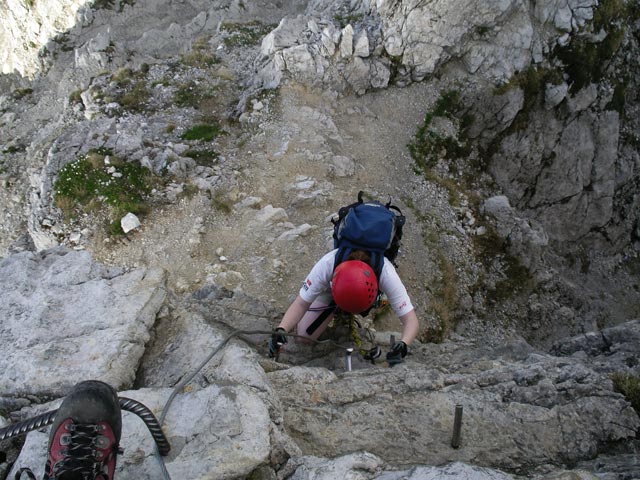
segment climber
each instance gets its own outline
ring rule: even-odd
[[[50,431],[48,446],[48,457],[45,467],[44,480],[79,480],[83,479],[100,480],[113,480],[117,454],[120,453],[119,448],[122,426],[121,410],[118,397],[114,389],[106,383],[95,380],[79,382],[65,398],[57,412]],[[15,474],[15,480],[19,480],[23,474],[30,479],[35,480],[35,476],[29,468],[22,468]]]
[[[367,252],[360,250],[354,250],[334,269],[338,248],[323,256],[315,265],[303,283],[298,295],[288,308],[281,321],[274,331],[269,343],[269,353],[272,357],[288,342],[284,334],[297,326],[297,334],[315,339],[325,330],[333,318],[337,309],[354,314],[361,314],[371,308],[378,294],[378,290],[385,294],[391,306],[403,326],[401,338],[386,355],[387,361],[392,366],[402,362],[407,353],[407,348],[418,335],[419,322],[405,287],[399,277],[391,261],[385,258],[378,280],[370,264],[371,260]]]
[[[297,335],[315,340],[327,327],[338,310],[364,316],[377,305],[384,294],[403,326],[402,337],[385,356],[390,366],[401,363],[407,354],[407,348],[419,333],[419,322],[407,292],[394,267],[399,250],[406,218],[398,207],[389,202],[385,204],[378,201],[364,201],[364,191],[359,191],[356,202],[338,209],[338,218],[331,220],[334,226],[334,250],[328,253],[317,262],[303,283],[298,295],[286,312],[282,320],[272,335],[269,344],[269,356],[275,356],[287,341],[285,334],[297,326]]]

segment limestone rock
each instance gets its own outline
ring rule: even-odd
[[[3,321],[2,325],[3,363],[0,385],[4,396],[37,395],[59,395],[81,379],[101,378],[120,389],[131,385],[157,312],[165,298],[164,273],[158,270],[139,269],[126,273],[118,269],[112,269],[93,263],[88,252],[74,252],[61,247],[40,253],[24,252],[9,257],[0,262],[3,301],[0,305]]]
[[[260,75],[269,88],[276,86],[287,73],[312,84],[320,82],[342,90],[343,86],[338,79],[343,76],[358,94],[372,88],[384,88],[386,83],[366,78],[362,63],[355,62],[354,58],[368,58],[373,50],[378,60],[383,51],[389,56],[400,60],[400,65],[395,66],[400,76],[395,81],[421,81],[451,60],[460,60],[469,74],[478,74],[493,81],[505,82],[516,72],[524,70],[531,62],[531,58],[541,60],[547,42],[583,25],[592,15],[592,9],[597,3],[593,0],[575,0],[568,6],[536,5],[537,15],[531,16],[526,6],[517,0],[494,0],[478,4],[452,5],[444,0],[417,5],[411,0],[397,1],[384,0],[370,3],[359,21],[365,28],[355,28],[351,23],[342,28],[339,37],[326,30],[320,36],[307,28],[309,23],[316,24],[315,19],[305,23],[304,18],[286,19],[264,40],[261,55],[269,60]],[[304,46],[305,58],[300,57],[290,69],[288,62],[278,60],[293,45]],[[309,15],[337,15],[338,11],[325,3],[322,8],[315,4],[308,8]],[[320,53],[332,63],[323,62],[321,69],[316,55]],[[315,70],[316,78],[298,74],[302,71],[308,73]],[[373,62],[377,66],[367,77],[374,75],[379,69],[379,63]],[[357,70],[359,81],[352,80]]]
[[[602,227],[609,222],[613,214],[614,178],[620,124],[618,113],[614,111],[607,111],[596,115],[586,110],[566,124],[548,113],[535,117],[524,132],[509,135],[501,145],[500,151],[491,167],[497,181],[502,186],[516,208],[523,210],[542,224],[552,240],[571,241],[583,237],[591,231]],[[531,133],[545,131],[544,135]]]
[[[554,108],[559,104],[566,98],[569,88],[566,83],[563,83],[559,85],[547,84],[545,87],[545,107],[548,109]]]
[[[333,156],[330,161],[331,164],[329,168],[329,172],[334,175],[338,177],[350,177],[354,175],[356,170],[356,165],[355,161],[347,157],[343,156]]]
[[[632,438],[640,420],[634,411],[603,377],[587,367],[569,364],[549,356],[531,354],[521,363],[501,363],[477,373],[454,372],[458,367],[454,364],[449,365],[450,375],[410,361],[391,370],[365,369],[337,374],[327,370],[295,367],[267,374],[276,389],[284,408],[285,427],[306,454],[331,457],[350,452],[369,451],[389,462],[402,463],[417,455],[434,465],[453,459],[448,441],[451,437],[455,404],[464,405],[463,445],[453,456],[456,460],[479,462],[503,469],[508,469],[534,458],[543,463],[575,458],[597,450],[597,444],[604,440]],[[393,436],[394,441],[381,446],[375,439],[384,434]],[[301,402],[312,407],[312,412],[297,407]]]
[[[590,332],[556,342],[551,349],[552,353],[559,356],[575,356],[588,363],[593,369],[604,374],[616,373],[621,374],[629,374],[640,378],[640,366],[635,360],[640,357],[640,320],[635,320],[612,327],[606,328],[598,332]]]
[[[471,466],[457,462],[438,467],[416,467],[406,470],[390,470],[383,460],[374,455],[364,452],[342,456],[335,459],[330,459],[308,456],[292,458],[284,468],[282,474],[289,478],[297,480],[332,480],[338,478],[350,478],[355,475],[364,480],[436,480],[448,476],[463,480],[513,480],[513,477],[503,472],[486,468]]]
[[[526,267],[534,271],[539,262],[542,251],[549,243],[548,235],[539,223],[533,219],[518,218],[516,211],[510,205],[507,196],[496,196],[486,200],[482,207],[485,212],[493,216],[497,222],[497,232],[500,237],[506,240],[510,253],[521,260]]]
[[[229,478],[250,474],[255,468],[267,461],[270,449],[270,421],[267,407],[253,390],[245,385],[213,385],[187,393],[179,392],[167,412],[163,429],[172,447],[170,455],[163,460],[172,478],[198,478],[202,479]],[[125,453],[118,457],[115,476],[125,478],[154,479],[162,476],[154,450],[153,440],[144,423],[132,413],[124,411],[123,416],[123,434],[121,444]],[[29,466],[39,478],[43,475],[46,461],[48,433],[37,431],[30,433],[12,472],[23,466]],[[133,399],[143,403],[159,418],[172,392],[169,388],[146,389],[119,392],[119,396]],[[57,408],[60,400],[29,412],[30,416]]]
[[[127,233],[140,227],[141,223],[137,216],[130,212],[121,219],[121,227],[124,233]]]
[[[16,71],[22,75],[33,76],[39,67],[38,56],[38,50],[52,38],[75,25],[76,14],[86,3],[82,0],[65,0],[58,2],[39,2],[27,3],[15,0],[3,0],[0,9],[0,44],[7,47],[2,49],[0,56],[0,63],[2,67],[2,74],[8,74]]]
[[[287,219],[288,217],[286,211],[282,208],[276,208],[271,205],[267,205],[256,213],[254,221],[255,225],[261,227],[267,227],[276,223]]]

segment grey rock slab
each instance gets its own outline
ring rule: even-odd
[[[138,374],[138,380],[148,386],[160,387],[176,384],[189,376],[196,374],[192,383],[201,384],[216,383],[228,385],[239,384],[248,386],[259,392],[270,392],[270,385],[266,379],[264,372],[257,362],[255,351],[245,345],[242,340],[252,341],[250,337],[238,337],[222,345],[232,331],[225,324],[207,321],[199,314],[191,311],[187,308],[168,318],[161,320],[157,328],[163,332],[147,349]],[[257,337],[266,345],[267,335]]]
[[[497,470],[470,465],[459,462],[455,462],[444,466],[421,466],[415,467],[409,470],[396,472],[386,472],[381,475],[374,477],[374,480],[437,480],[448,477],[458,480],[511,480],[515,478],[510,475]]]
[[[579,358],[585,363],[598,372],[605,374],[619,373],[640,376],[640,325],[640,320],[634,320],[595,332],[589,332],[559,341],[552,345],[550,352],[557,356]]]
[[[513,470],[525,465],[532,467],[553,463],[590,458],[596,453],[601,442],[632,439],[640,423],[637,415],[621,395],[614,392],[609,380],[586,367],[543,355],[531,354],[521,363],[502,364],[497,360],[485,370],[477,373],[446,375],[435,369],[409,361],[392,369],[379,368],[355,371],[338,375],[321,368],[292,368],[267,374],[278,394],[284,408],[284,427],[306,454],[331,457],[355,451],[368,451],[392,463],[407,464],[420,457],[427,464],[461,461],[494,468]],[[450,447],[455,407],[458,403],[464,407],[461,449],[455,450]]]
[[[237,478],[247,475],[260,465],[268,461],[270,449],[270,420],[267,407],[250,388],[240,385],[211,385],[203,389],[192,389],[177,395],[168,410],[163,429],[172,447],[171,453],[163,459],[171,478],[213,480]],[[135,414],[124,411],[121,445],[125,453],[118,457],[115,479],[155,479],[162,478],[159,461],[155,453],[154,442],[144,423]],[[21,466],[30,466],[38,478],[42,477],[46,456],[48,434],[46,429],[29,433],[19,458],[14,466],[14,471]],[[172,389],[143,389],[120,392],[119,396],[133,399],[143,403],[158,417],[169,399]],[[55,409],[60,404],[59,400],[32,410],[29,416]]]
[[[380,458],[368,452],[358,452],[331,459],[309,456],[292,458],[279,474],[278,478],[287,478],[291,480],[324,480],[347,479],[370,480],[438,480],[444,477],[459,480],[513,480],[513,477],[503,472],[457,462],[441,466],[418,466],[404,470],[393,470]]]
[[[41,253],[25,252],[8,257],[0,262],[0,288],[3,293],[0,305],[0,333],[3,355],[0,361],[0,389],[5,396],[36,395],[59,395],[76,382],[84,379],[97,378],[110,383],[119,389],[131,386],[157,313],[166,296],[164,271],[156,269],[139,269],[128,272],[94,263],[87,251],[74,251],[59,247]]]

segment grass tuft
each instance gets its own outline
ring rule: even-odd
[[[109,165],[104,163],[105,153],[95,151],[80,157],[64,166],[58,173],[58,177],[54,184],[54,205],[62,210],[66,217],[72,217],[77,210],[89,212],[99,209],[101,205],[110,207],[113,215],[119,216],[129,212],[137,214],[147,213],[148,209],[145,199],[151,190],[152,177],[148,170],[136,163],[126,162],[116,157],[111,157]]]
[[[640,378],[631,374],[621,373],[614,373],[610,377],[614,385],[615,390],[625,396],[625,397],[631,404],[638,414],[640,414]]]
[[[266,35],[278,25],[264,24],[258,21],[245,23],[234,23],[226,22],[221,25],[221,31],[225,33],[224,42],[225,46],[229,48],[250,46],[257,45],[262,39]]]
[[[212,141],[223,132],[219,125],[215,124],[200,124],[192,127],[181,135],[181,138],[185,140],[201,140],[207,142]]]

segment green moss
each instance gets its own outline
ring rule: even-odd
[[[82,101],[81,95],[82,91],[78,89],[70,93],[69,98],[69,104],[71,105],[80,104],[84,103]]]
[[[194,43],[191,51],[182,55],[181,62],[185,65],[196,68],[202,68],[204,69],[220,63],[220,59],[216,55],[209,51],[208,38],[204,37],[199,37]]]
[[[625,397],[636,411],[640,415],[640,378],[631,374],[621,373],[615,373],[611,375],[611,379],[614,385],[615,390],[625,396]]]
[[[501,95],[505,93],[512,88],[519,88],[523,90],[523,106],[519,113],[527,122],[530,113],[533,109],[541,104],[544,99],[545,85],[550,84],[558,85],[564,81],[561,72],[556,69],[550,69],[533,66],[529,66],[525,71],[517,73],[505,84],[495,89],[494,94]]]
[[[602,29],[606,29],[610,28],[611,24],[621,21],[627,16],[627,12],[624,0],[601,0],[598,4],[597,8],[594,9],[593,18],[593,27],[596,32]]]
[[[182,60],[183,64],[191,67],[198,68],[207,68],[220,63],[220,59],[213,54],[208,52],[197,51],[193,51],[183,55]]]
[[[419,170],[425,173],[432,169],[440,158],[450,160],[467,157],[470,153],[471,146],[466,134],[467,130],[473,124],[474,118],[471,114],[462,115],[462,121],[455,116],[461,114],[461,106],[460,93],[456,90],[450,90],[441,94],[435,105],[433,110],[427,113],[423,122],[416,133],[413,140],[408,146],[409,151]],[[458,137],[444,136],[433,130],[432,123],[435,117],[441,117],[446,118],[458,124]]]
[[[270,24],[262,24],[259,20],[246,23],[234,23],[226,22],[221,25],[221,31],[226,34],[223,41],[225,45],[229,48],[257,45],[262,39],[266,35],[274,29],[278,25]]]
[[[626,9],[628,21],[631,23],[635,23],[636,21],[640,20],[640,0],[631,0],[627,2]]]
[[[602,54],[599,44],[582,41],[575,41],[564,47],[558,47],[554,54],[563,62],[565,71],[568,75],[570,79],[570,91],[574,93],[594,81],[598,81],[602,76]]]
[[[145,80],[141,80],[136,82],[123,94],[115,99],[124,109],[133,112],[141,112],[145,110],[147,102],[150,96]]]
[[[531,66],[526,70],[515,75],[505,84],[495,89],[494,94],[501,95],[513,88],[523,89],[523,105],[508,128],[493,138],[491,142],[484,149],[480,149],[480,154],[475,161],[477,169],[483,171],[487,169],[492,157],[499,151],[500,145],[505,137],[526,129],[529,124],[530,116],[533,111],[541,107],[544,101],[545,89],[547,84],[558,85],[564,81],[562,73],[559,69],[553,69]]]
[[[334,21],[341,27],[339,28],[344,28],[348,25],[352,25],[360,23],[364,20],[364,15],[360,13],[352,13],[350,14],[338,14],[334,15]]]
[[[233,207],[231,201],[227,198],[225,194],[219,191],[217,191],[213,197],[211,201],[212,206],[216,209],[220,211],[225,214],[229,214],[233,211]]]
[[[122,229],[121,220],[119,219],[115,219],[107,222],[106,228],[105,229],[108,235],[116,237],[125,235]]]
[[[217,92],[216,91],[215,87],[212,87],[204,85],[199,85],[194,82],[189,82],[178,86],[175,94],[174,95],[174,103],[180,107],[185,107],[200,108],[201,104],[207,100],[215,98]]]
[[[480,26],[476,27],[476,34],[481,37],[484,37],[488,35],[488,34],[491,30],[491,28],[487,26]]]
[[[460,109],[460,93],[456,90],[448,90],[440,95],[436,103],[433,113],[436,116],[446,117],[450,119],[453,119],[455,115]]]
[[[188,84],[183,84],[179,85],[174,96],[174,102],[177,106],[182,107],[197,107],[201,100],[200,96],[196,93],[198,89],[194,83],[190,83]]]
[[[213,140],[222,133],[220,126],[216,124],[200,124],[192,127],[180,136],[185,140],[200,140],[208,142]]]
[[[33,89],[31,88],[24,88],[20,89],[17,89],[12,92],[12,95],[14,99],[18,100],[23,98],[33,93]]]
[[[11,154],[25,151],[25,147],[23,145],[17,144],[19,145],[12,145],[2,150],[2,153],[9,154]]]
[[[54,185],[54,204],[67,215],[72,215],[75,208],[85,211],[95,207],[96,202],[111,207],[115,215],[119,215],[129,212],[138,214],[147,212],[145,200],[151,189],[150,182],[151,177],[148,170],[136,163],[125,162],[114,157],[109,165],[104,165],[104,154],[93,152],[82,156],[64,166],[58,173],[58,177]],[[115,176],[107,170],[112,167],[121,176]]]
[[[416,136],[416,141],[408,146],[411,155],[419,169],[425,172],[435,167],[439,158],[443,158],[450,160],[466,157],[470,152],[470,145],[466,142],[462,142],[457,138],[450,136],[442,136],[426,127],[419,130]]]
[[[484,235],[472,237],[476,251],[476,256],[482,263],[487,271],[494,270],[498,264],[505,276],[488,289],[482,279],[474,288],[482,290],[487,301],[492,306],[521,294],[525,294],[532,290],[534,286],[533,278],[528,268],[523,265],[519,259],[508,253],[505,241],[499,237],[491,225],[483,224],[487,231]]]
[[[626,78],[624,81],[616,81],[611,101],[607,104],[606,108],[609,110],[614,110],[618,112],[621,117],[624,116],[625,110],[626,96],[628,81]]]
[[[120,86],[125,86],[129,84],[134,77],[134,71],[130,68],[121,68],[115,72],[111,77],[111,81],[116,83]]]
[[[129,68],[121,68],[111,75],[110,81],[116,84],[119,88],[118,94],[112,98],[105,98],[104,101],[113,101],[119,103],[123,109],[133,112],[143,112],[146,108],[146,103],[151,95],[147,87],[146,80],[146,75],[144,71],[134,71]]]
[[[95,154],[103,156],[103,157],[109,155],[109,156],[113,156],[114,154],[113,150],[110,148],[104,147],[100,147],[95,149],[91,149],[88,154]],[[119,160],[116,158],[111,160],[116,162]]]
[[[601,80],[610,61],[620,47],[624,38],[626,23],[634,13],[636,6],[632,1],[627,8],[622,0],[602,0],[594,11],[594,15],[591,24],[593,32],[597,34],[602,31],[606,32],[606,36],[601,42],[592,42],[588,36],[575,36],[567,46],[558,46],[554,51],[555,56],[562,61],[565,71],[570,79],[572,93],[577,91],[589,84]]]

